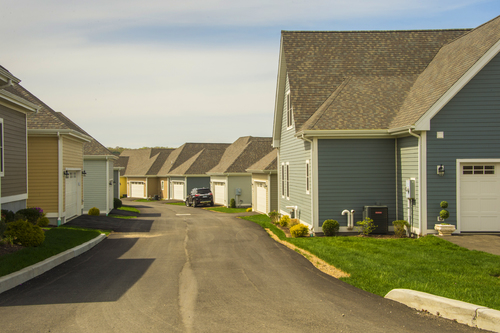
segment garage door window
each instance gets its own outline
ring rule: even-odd
[[[495,174],[494,166],[492,165],[476,165],[472,166],[463,166],[463,174],[466,175],[491,175]]]

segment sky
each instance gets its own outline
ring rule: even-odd
[[[178,147],[187,142],[231,143],[241,136],[272,136],[281,30],[339,31],[352,30],[396,30],[474,28],[500,15],[500,0],[255,0],[251,1],[231,0],[84,0],[0,0],[0,64],[21,80],[22,85],[56,111],[62,112],[106,147]]]

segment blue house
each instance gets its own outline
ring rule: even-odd
[[[382,214],[387,222],[385,233],[392,230],[392,221],[403,219],[410,222],[412,234],[424,235],[435,232],[434,225],[439,223],[440,201],[448,201],[450,216],[445,222],[455,225],[458,232],[500,232],[500,92],[500,16],[474,29],[404,31],[282,32],[273,132],[273,146],[278,148],[279,207],[280,213],[293,215],[319,233],[326,218],[339,221],[342,232],[347,232],[366,215]]]

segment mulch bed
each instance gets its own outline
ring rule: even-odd
[[[16,252],[24,248],[23,246],[17,245],[0,244],[0,256]]]

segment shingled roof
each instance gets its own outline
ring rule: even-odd
[[[275,148],[265,156],[261,159],[246,169],[247,172],[261,172],[266,171],[268,172],[277,171],[277,164],[278,150],[279,149]]]
[[[226,149],[221,159],[219,164],[207,172],[209,174],[232,173],[245,173],[247,168],[258,161],[273,150],[272,143],[272,138],[262,137],[256,137],[246,136],[238,139]]]
[[[146,176],[150,175],[152,176],[157,175],[163,165],[168,157],[176,149],[170,148],[165,149],[151,148],[145,149],[126,149],[120,154],[119,161],[120,164],[126,164],[125,169],[122,175],[130,177],[133,176]],[[129,159],[126,163],[124,162],[125,158]]]
[[[471,30],[469,29],[449,30],[393,31],[303,32],[282,31],[282,60],[288,75],[295,127],[297,132],[308,130],[362,129],[388,129],[395,118],[416,81],[444,46],[451,43]]]
[[[211,143],[187,143],[177,149],[181,152],[176,155],[176,159],[171,161],[169,175],[203,175],[219,163],[224,153],[231,144]],[[179,165],[180,162],[194,152],[195,154],[181,164]],[[175,168],[171,167],[177,165],[179,166]],[[168,168],[168,163],[165,164]]]

